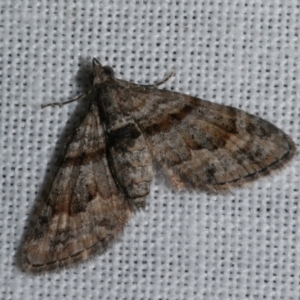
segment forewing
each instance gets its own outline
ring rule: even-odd
[[[133,96],[134,116],[136,120],[146,137],[152,152],[154,160],[174,187],[178,189],[201,189],[215,191],[220,191],[243,185],[282,167],[293,157],[296,148],[290,137],[270,123],[260,118],[234,108],[213,103],[182,94],[161,90],[154,89],[136,88]]]
[[[110,172],[106,156],[105,138],[96,105],[92,103],[91,108],[72,137],[61,158],[61,164],[52,182],[35,211],[25,241],[22,256],[23,268],[36,272],[53,269],[71,264],[88,258],[95,253],[102,253],[123,229],[131,214],[131,209],[123,195],[118,190]]]

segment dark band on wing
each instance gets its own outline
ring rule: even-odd
[[[98,160],[102,158],[106,155],[106,150],[105,148],[101,148],[96,151],[92,152],[83,152],[79,155],[78,156],[74,156],[66,157],[63,162],[63,167],[76,166],[81,166],[89,164],[91,162]]]
[[[155,134],[168,131],[173,125],[174,127],[174,121],[177,122],[182,120],[195,108],[189,105],[184,105],[178,112],[166,115],[166,116],[154,124],[150,124],[144,128],[144,131],[149,135],[155,135]]]
[[[132,123],[129,123],[117,129],[111,131],[107,133],[107,144],[111,147],[113,147],[122,143],[126,141],[127,140],[132,140],[130,141],[137,139],[141,134],[136,125]]]

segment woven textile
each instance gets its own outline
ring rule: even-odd
[[[70,269],[36,276],[23,272],[20,267],[20,248],[30,214],[49,177],[67,135],[80,114],[83,104],[74,103],[60,107],[39,108],[41,104],[67,100],[88,89],[92,57],[97,57],[101,63],[114,67],[116,77],[142,84],[159,81],[174,70],[176,75],[162,87],[239,108],[268,120],[291,136],[299,147],[300,133],[300,57],[300,2],[295,0],[239,0],[167,1],[125,0],[85,1],[1,0],[0,5],[0,47],[1,51],[0,88],[0,159],[1,201],[0,224],[0,299],[219,299],[300,299],[300,252],[299,159],[298,155],[287,168],[246,188],[236,189],[227,194],[174,192],[157,176],[153,183],[146,210],[136,214],[128,225],[119,241],[103,255]]]

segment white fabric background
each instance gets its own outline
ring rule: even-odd
[[[1,51],[0,150],[1,209],[0,214],[0,299],[300,299],[300,268],[299,156],[281,172],[257,182],[248,188],[238,189],[227,195],[213,195],[206,193],[177,193],[167,188],[157,177],[153,184],[146,211],[136,214],[117,243],[103,255],[68,270],[35,276],[23,272],[19,265],[20,248],[28,217],[42,190],[63,143],[63,138],[80,112],[80,104],[73,103],[62,107],[40,109],[41,104],[66,100],[87,89],[91,58],[96,56],[102,63],[114,67],[117,77],[138,83],[153,83],[174,70],[177,75],[163,87],[240,108],[269,120],[290,135],[299,146],[300,132],[300,59],[300,2],[295,0],[251,0],[153,1],[89,0],[82,1],[2,0],[0,4],[0,47]]]

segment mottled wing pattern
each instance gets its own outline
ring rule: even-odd
[[[24,268],[35,272],[54,269],[59,267],[71,265],[75,262],[87,259],[95,253],[102,253],[107,247],[119,234],[128,220],[132,212],[128,202],[118,190],[109,170],[106,154],[106,148],[104,134],[96,104],[92,103],[89,111],[71,139],[62,156],[62,161],[57,173],[39,205],[34,212],[27,236],[26,235],[22,256],[22,263]]]
[[[145,135],[152,152],[153,159],[173,186],[178,189],[201,189],[211,191],[220,191],[243,185],[282,167],[293,157],[296,148],[290,137],[270,123],[262,119],[237,109],[209,102],[185,95],[164,90],[156,90],[154,94],[148,88],[135,86],[132,93],[133,104],[135,108],[134,117]]]

